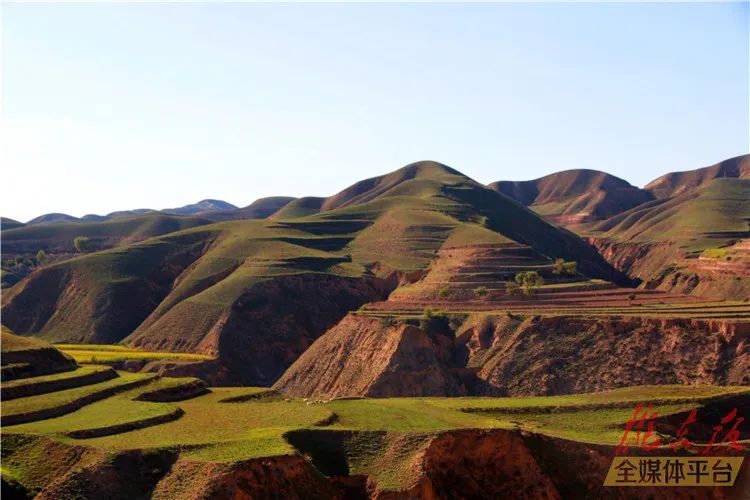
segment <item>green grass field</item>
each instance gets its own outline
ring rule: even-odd
[[[15,389],[50,382],[64,382],[99,373],[106,372],[111,369],[106,367],[98,366],[83,366],[73,370],[54,374],[8,381],[2,382],[1,386],[3,390],[8,389]]]
[[[711,250],[732,240],[732,236],[726,233],[745,232],[749,229],[746,221],[750,213],[750,179],[721,178],[712,181],[697,191],[682,194],[659,204],[645,204],[611,218],[595,226],[594,231],[616,240],[647,242],[672,241],[680,243],[682,249],[700,251],[709,250],[709,254],[716,250]]]
[[[273,397],[229,403],[221,400],[266,391],[262,388],[212,388],[212,393],[175,403],[154,403],[134,400],[139,394],[184,383],[185,379],[164,378],[115,395],[64,416],[5,428],[6,432],[57,434],[82,428],[94,422],[99,426],[157,415],[181,407],[186,414],[177,421],[119,435],[79,441],[93,446],[118,449],[184,446],[191,448],[186,453],[203,459],[224,460],[292,452],[291,446],[283,439],[283,433],[297,429],[313,429],[333,413],[339,418],[324,428],[328,430],[380,431],[401,433],[428,432],[466,428],[505,428],[522,427],[557,436],[597,443],[613,444],[613,425],[627,421],[633,409],[622,403],[651,403],[660,414],[674,413],[706,402],[717,396],[750,393],[749,387],[680,386],[652,386],[632,387],[597,393],[562,396],[507,398],[417,398],[349,399],[326,401],[310,401]],[[54,406],[97,389],[92,386],[53,394],[30,397],[3,405],[3,413]],[[144,376],[122,373],[119,384]],[[585,417],[588,423],[585,429],[575,424],[576,419]],[[513,409],[525,410],[514,414]]]
[[[100,392],[118,388],[136,382],[148,380],[156,375],[121,372],[119,377],[103,382],[50,393],[15,399],[2,403],[2,416],[14,415],[54,408],[67,404],[72,403]]]
[[[411,479],[410,468],[415,457],[437,433],[459,429],[519,429],[582,442],[617,445],[622,435],[622,426],[630,418],[637,403],[649,403],[660,416],[671,414],[710,404],[716,397],[750,393],[750,387],[672,386],[632,387],[597,393],[547,397],[501,398],[420,398],[348,399],[325,401],[289,399],[262,388],[214,388],[207,394],[178,402],[158,403],[135,400],[140,394],[188,383],[193,379],[165,379],[145,380],[144,385],[117,393],[62,416],[3,428],[2,433],[48,436],[63,443],[86,446],[110,452],[138,449],[178,449],[182,457],[203,462],[232,463],[240,460],[298,453],[297,445],[309,450],[339,434],[351,474],[366,474],[376,479],[383,489],[405,488]],[[72,390],[19,399],[3,405],[2,414],[56,406],[97,389],[93,385]],[[99,431],[103,428],[120,429],[117,433],[91,438],[68,437],[69,433]],[[26,472],[17,461],[8,470],[9,477],[25,477]],[[122,373],[117,383],[128,382],[145,376]],[[128,428],[145,421],[147,426],[132,431]]]

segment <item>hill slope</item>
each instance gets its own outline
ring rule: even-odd
[[[609,279],[617,276],[590,246],[571,233],[551,225],[526,208],[447,167],[434,162],[418,162],[387,175],[355,184],[321,204],[331,209],[305,217],[223,222],[186,230],[42,268],[4,294],[3,315],[16,330],[58,340],[113,342],[133,332],[125,341],[142,348],[193,351],[218,355],[236,382],[271,384],[313,341],[349,311],[377,299],[401,282],[415,279],[428,266],[439,248],[474,243],[519,242],[550,258],[559,257],[578,261],[582,273]]]
[[[750,179],[717,178],[703,183],[698,187],[673,197],[653,201],[613,217],[594,226],[591,240],[611,263],[631,276],[642,280],[647,287],[678,291],[716,298],[750,299],[750,253],[748,247],[750,240]]]
[[[2,253],[7,259],[19,255],[32,255],[41,249],[50,255],[75,253],[74,239],[78,237],[88,238],[87,251],[110,248],[125,243],[138,241],[188,228],[209,224],[214,221],[200,217],[187,217],[159,214],[148,214],[134,217],[120,218],[102,222],[75,222],[29,225],[4,231],[2,237]]]
[[[2,381],[4,382],[20,378],[44,375],[73,370],[77,366],[75,361],[49,344],[38,339],[23,337],[16,335],[4,325],[0,325],[1,332],[0,345],[2,349]]]
[[[721,178],[734,178],[745,179],[750,178],[750,155],[743,155],[725,160],[715,165],[689,171],[669,173],[656,179],[645,186],[646,190],[652,193],[658,199],[673,197],[705,185],[714,179]]]
[[[25,226],[25,224],[10,218],[2,217],[0,219],[0,230],[7,230]]]
[[[508,196],[523,204],[552,221],[567,226],[574,226],[581,223],[601,220],[629,209],[653,199],[649,192],[638,188],[619,178],[600,171],[580,169],[559,172],[530,181],[500,181],[488,185],[489,188]]]
[[[79,220],[79,219],[73,216],[67,214],[61,213],[47,213],[49,214],[44,214],[30,220],[25,225],[31,225],[48,224],[66,222],[75,222]]]

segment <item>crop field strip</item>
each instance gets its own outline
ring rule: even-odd
[[[191,353],[175,352],[144,351],[119,345],[111,344],[75,344],[61,343],[54,346],[71,357],[78,363],[88,363],[103,364],[134,360],[166,360],[189,361],[200,361],[213,359],[212,356]]]
[[[494,398],[417,398],[313,400],[286,399],[263,388],[213,388],[209,394],[175,403],[147,403],[136,399],[152,385],[171,383],[165,378],[140,388],[117,394],[61,417],[3,428],[3,433],[45,435],[64,442],[115,452],[139,449],[160,449],[179,450],[180,455],[190,460],[203,462],[232,463],[249,459],[299,453],[311,443],[329,443],[343,440],[350,475],[364,474],[374,478],[385,489],[397,490],[409,485],[411,460],[432,438],[446,431],[464,429],[520,429],[577,441],[613,445],[619,442],[624,424],[631,416],[636,402],[650,404],[659,415],[676,414],[697,406],[708,405],[720,398],[750,392],[749,387],[673,386],[633,387],[598,393],[550,397]],[[23,469],[13,469],[11,473],[23,476]]]
[[[112,368],[97,366],[83,366],[71,371],[54,374],[8,381],[1,384],[2,400],[7,401],[21,397],[25,397],[68,389],[102,382],[117,377],[117,373]]]
[[[743,301],[730,302],[726,301],[701,301],[696,298],[656,293],[649,294],[635,291],[636,297],[632,301],[628,299],[629,291],[625,289],[605,290],[605,295],[585,292],[574,295],[559,293],[541,294],[521,299],[505,297],[495,300],[474,299],[470,300],[401,300],[397,298],[381,302],[371,303],[361,307],[358,313],[378,317],[394,317],[413,318],[421,315],[424,308],[428,307],[454,314],[469,314],[474,313],[503,314],[507,312],[551,316],[618,316],[658,318],[726,319],[743,321],[750,318],[750,303]]]
[[[5,435],[27,434],[47,436],[66,443],[102,449],[107,452],[158,449],[179,450],[180,455],[191,460],[223,463],[297,453],[305,442],[324,442],[334,435],[345,440],[350,473],[370,475],[386,488],[399,489],[408,483],[411,458],[430,438],[445,431],[463,429],[520,429],[577,441],[613,445],[619,443],[624,423],[630,418],[637,403],[651,404],[659,415],[682,413],[693,407],[708,405],[723,398],[750,394],[750,387],[678,386],[654,386],[632,387],[597,393],[545,397],[483,398],[398,398],[376,399],[346,398],[324,401],[286,398],[265,388],[212,388],[210,393],[173,403],[141,401],[143,394],[191,384],[195,379],[149,379],[143,385],[113,394],[65,415],[2,428]],[[387,461],[378,458],[385,449],[392,450]],[[32,397],[58,400],[53,393]],[[23,469],[10,471],[23,476]]]
[[[60,391],[15,399],[3,403],[0,422],[3,426],[35,421],[54,417],[73,412],[93,402],[107,398],[117,393],[143,385],[155,379],[157,375],[145,374],[136,374],[121,372],[118,377],[102,382]]]
[[[97,437],[124,433],[150,426],[164,423],[181,417],[184,412],[177,404],[164,402],[158,403],[152,402],[153,395],[193,384],[198,379],[188,378],[150,378],[145,384],[119,392],[107,398],[88,404],[73,412],[53,418],[18,425],[12,428],[21,432],[60,434],[77,439]]]
[[[625,317],[640,317],[652,319],[684,319],[707,320],[735,320],[739,322],[745,322],[750,319],[750,311],[746,310],[728,311],[704,311],[700,310],[674,311],[669,309],[662,311],[648,311],[607,309],[601,310],[584,309],[538,308],[534,309],[518,308],[447,308],[437,307],[433,310],[444,311],[448,314],[485,314],[500,315],[511,314],[525,316],[544,316],[593,318],[610,317],[614,318]],[[365,309],[355,313],[378,318],[417,319],[423,317],[423,309],[416,308],[414,309],[393,309],[371,310]]]

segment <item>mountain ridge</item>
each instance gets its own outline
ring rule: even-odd
[[[47,340],[85,342],[128,342],[141,348],[199,352],[218,355],[236,381],[246,384],[268,384],[281,374],[308,345],[352,309],[381,298],[403,280],[416,279],[443,246],[516,241],[552,258],[578,259],[581,272],[607,279],[621,278],[589,245],[571,232],[551,224],[524,207],[447,166],[424,161],[351,186],[330,197],[332,209],[305,217],[241,220],[205,224],[59,262],[37,269],[3,295],[3,318],[15,332],[39,335]],[[248,363],[258,368],[252,372],[245,369]]]

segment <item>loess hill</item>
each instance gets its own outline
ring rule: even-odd
[[[693,407],[699,412],[688,437],[699,450],[712,438],[713,425],[735,408],[747,408],[750,395],[750,304],[748,298],[748,179],[710,173],[672,177],[674,197],[646,192],[608,175],[590,171],[564,172],[555,183],[531,182],[491,189],[438,162],[419,162],[380,177],[360,181],[330,198],[263,198],[249,207],[217,210],[211,218],[148,214],[141,221],[168,216],[184,226],[112,242],[113,247],[64,257],[39,267],[2,294],[2,493],[9,498],[266,498],[271,491],[279,498],[671,498],[675,497],[741,499],[750,486],[750,461],[745,460],[734,488],[612,488],[601,486],[626,424],[638,402],[653,408],[662,445],[654,454],[695,456],[669,447]],[[50,223],[3,231],[3,239],[16,231],[67,231],[70,223]],[[530,271],[544,280],[526,289],[513,288],[517,277]],[[94,231],[137,218],[90,223]],[[716,454],[746,456],[749,452],[722,448]],[[266,387],[210,387],[206,385],[261,385]],[[587,240],[556,223],[574,226]],[[738,437],[746,443],[750,435],[745,428]]]
[[[492,189],[512,198],[551,220],[564,226],[574,228],[584,223],[602,220],[644,203],[654,198],[650,192],[633,186],[626,181],[601,171],[579,169],[559,172],[530,181],[500,181],[487,185]]]
[[[673,197],[652,201],[599,223],[590,230],[590,240],[611,263],[642,283],[642,288],[666,290],[716,299],[747,300],[750,296],[750,191],[750,179],[718,178]]]
[[[604,172],[589,170],[572,170],[560,172],[531,181],[499,181],[488,186],[522,203],[552,222],[565,226],[585,237],[596,246],[605,259],[643,288],[664,290],[716,299],[750,299],[750,263],[747,258],[750,233],[749,183],[750,177],[750,154],[724,160],[715,165],[689,171],[669,173],[656,179],[640,189]]]
[[[547,257],[577,260],[582,273],[612,281],[620,276],[585,242],[572,233],[555,226],[510,199],[439,163],[422,161],[381,177],[364,180],[321,202],[319,213],[293,218],[280,217],[285,209],[268,219],[205,224],[42,267],[3,294],[3,322],[18,332],[56,341],[113,343],[121,341],[146,350],[190,351],[218,356],[231,381],[249,384],[272,384],[309,345],[353,308],[384,298],[393,288],[422,276],[439,249],[472,244],[519,244]]]
[[[197,375],[213,384],[271,385],[296,396],[545,395],[610,389],[633,384],[668,383],[746,384],[750,357],[745,340],[750,319],[748,243],[749,179],[715,178],[672,197],[657,197],[598,171],[570,171],[512,188],[522,204],[437,162],[418,162],[381,177],[363,180],[328,198],[265,199],[266,218],[208,223],[43,266],[3,294],[3,321],[17,332],[58,342],[121,343],[141,350],[192,353],[217,358],[159,366],[170,374]],[[599,191],[635,199],[610,206],[617,214],[580,226],[588,241],[534,212],[539,208]],[[508,287],[520,273],[537,273],[544,281],[529,294]],[[573,271],[560,272],[555,260],[576,261]],[[637,355],[645,350],[652,352],[645,370]],[[641,289],[623,288],[636,283]]]

